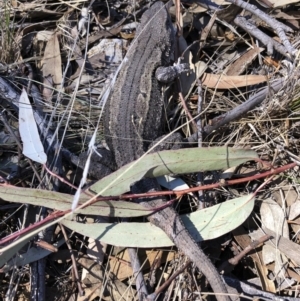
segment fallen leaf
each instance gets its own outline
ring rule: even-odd
[[[268,76],[258,75],[249,75],[233,76],[229,76],[221,74],[222,75],[216,74],[204,73],[203,77],[202,78],[202,82],[203,86],[205,86],[209,88],[220,89],[232,89],[258,84],[264,82],[268,80]]]
[[[60,50],[58,37],[58,33],[54,33],[47,43],[42,61],[42,67],[43,77],[46,78],[49,76],[52,76],[53,84],[54,82],[54,87],[58,89],[61,88],[62,78],[62,66]],[[49,80],[48,80],[44,83],[49,86]]]
[[[253,150],[245,149],[236,149],[225,147],[214,147],[210,148],[190,148],[175,150],[170,150],[149,154],[140,158],[139,159],[124,166],[117,171],[107,176],[89,187],[89,190],[94,192],[103,196],[112,195],[119,195],[124,193],[130,191],[130,185],[144,177],[158,177],[163,175],[167,175],[171,173],[178,174],[190,173],[204,171],[208,171],[224,169],[239,165],[250,160],[254,160],[258,158],[257,154]]]
[[[43,164],[45,164],[47,160],[47,157],[44,151],[43,145],[42,145],[38,131],[35,119],[33,114],[32,107],[28,98],[27,93],[23,87],[23,89],[19,101],[19,130],[22,142],[23,142],[23,154],[27,157],[36,162]]]
[[[103,223],[87,224],[79,223],[65,219],[62,222],[65,226],[81,234],[115,246],[147,248],[157,248],[161,247],[172,246],[173,242],[169,238],[163,230],[149,223]],[[199,241],[216,238],[230,232],[244,222],[253,210],[255,195],[252,194],[235,199],[186,215],[181,216],[182,220],[190,234],[196,241]]]

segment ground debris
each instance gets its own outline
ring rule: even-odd
[[[252,161],[223,172],[212,171],[174,178],[173,174],[168,177],[168,190],[185,189],[199,185],[218,184],[217,188],[198,193],[190,192],[183,197],[178,210],[183,214],[254,193],[264,181],[255,177],[259,174],[295,162],[293,168],[267,178],[268,182],[256,195],[255,207],[248,219],[235,230],[220,237],[203,242],[202,246],[219,269],[238,300],[242,294],[267,300],[295,300],[299,297],[299,229],[300,217],[299,180],[300,148],[299,19],[300,2],[288,0],[241,1],[201,1],[183,1],[178,9],[170,7],[170,14],[178,29],[177,60],[190,66],[191,71],[180,76],[180,82],[167,87],[165,92],[166,106],[165,134],[176,129],[185,135],[188,146],[209,147],[226,146],[257,151],[260,162]],[[77,190],[66,185],[66,181],[79,186],[88,154],[91,153],[91,167],[87,174],[87,185],[92,185],[99,176],[98,170],[105,167],[105,175],[110,174],[115,168],[106,145],[102,126],[103,100],[130,45],[141,17],[151,1],[17,1],[13,0],[0,3],[0,107],[0,176],[1,242],[17,231],[27,229],[58,211],[47,209],[47,200],[40,195],[33,196],[43,204],[26,205],[26,188],[47,190],[54,200],[57,196],[55,192],[65,193],[71,200]],[[23,245],[4,252],[0,266],[1,278],[0,298],[4,300],[68,300],[73,297],[82,300],[136,299],[135,281],[126,249],[111,246],[70,230],[60,224],[48,228],[48,233],[29,235]],[[139,249],[139,258],[144,261],[142,268],[149,291],[162,292],[174,300],[178,297],[187,299],[200,294],[206,300],[214,300],[210,293],[210,287],[177,250],[162,248],[158,250]],[[51,177],[40,164],[31,161],[22,154],[18,117],[19,101],[22,90],[26,92],[33,108],[33,113],[47,157],[47,168],[65,180]],[[3,190],[11,185],[23,189],[22,204],[6,201]],[[81,223],[104,223],[119,222],[119,218],[111,220],[89,215],[73,215]],[[231,179],[250,177],[251,181],[234,185],[227,185]],[[9,244],[9,240],[0,246],[0,252]],[[134,218],[142,223],[142,217]],[[92,196],[85,195],[85,201]],[[179,275],[172,277],[179,270]]]

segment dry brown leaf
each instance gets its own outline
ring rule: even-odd
[[[276,7],[279,7],[294,3],[298,2],[300,0],[269,0],[266,2],[268,2],[273,5],[274,9]],[[221,5],[229,4],[231,3],[221,0],[214,0],[212,1],[216,3],[216,4]]]
[[[21,11],[26,12],[24,11],[38,10],[44,8],[45,6],[44,4],[40,4],[35,2],[31,3],[21,3],[18,8]]]
[[[80,257],[77,262],[82,267],[88,271],[85,278],[82,281],[85,291],[85,295],[77,299],[82,301],[85,300],[92,300],[97,297],[101,296],[104,297],[104,300],[118,300],[122,301],[129,300],[137,300],[133,297],[137,294],[131,286],[130,291],[127,285],[118,280],[112,273],[104,273],[104,271],[97,261],[86,257]],[[103,295],[103,288],[105,292]]]
[[[274,8],[277,7],[279,7],[294,3],[298,2],[300,0],[267,0],[271,3],[272,3]]]
[[[279,185],[280,185],[280,190],[273,191],[272,198],[276,201],[277,205],[278,203],[281,207],[283,203],[288,207],[292,206],[298,199],[298,194],[294,188],[286,181],[281,181]]]
[[[18,6],[18,1],[16,0],[11,0],[11,2],[10,2],[13,8],[17,8]]]
[[[289,277],[295,279],[296,281],[300,282],[300,275],[296,272],[290,268],[287,268],[286,271],[285,277]],[[269,265],[268,266],[269,270],[274,270],[275,263],[274,265],[274,263]]]
[[[269,292],[276,293],[276,288],[274,282],[275,281],[270,280],[268,276],[269,273],[268,269],[265,264],[264,266],[262,259],[261,262],[255,261],[255,266],[257,270],[261,283],[263,289]],[[261,252],[258,253],[260,254],[259,258],[263,257],[262,256]]]
[[[291,205],[289,215],[289,220],[293,220],[300,215],[300,200],[297,200],[296,202]]]
[[[275,263],[274,265],[274,269],[273,271],[276,276],[277,281],[278,279],[279,278],[284,279],[286,274],[286,265],[288,262],[288,260],[285,255],[278,251],[274,246],[268,245],[264,245],[262,251],[263,261],[265,265],[267,265],[273,262]]]
[[[223,0],[215,0],[211,1],[219,5],[229,5],[232,3],[228,2],[227,2]]]
[[[256,252],[251,252],[249,255],[253,260],[259,277],[261,282],[262,288],[267,291],[271,292],[276,293],[276,290],[274,282],[269,279],[268,276],[268,271],[267,267],[263,264],[262,255],[262,251],[257,249]],[[248,234],[243,227],[238,227],[237,229],[233,231],[233,232],[235,239],[241,248],[244,249],[249,246],[252,242]]]
[[[267,234],[272,236],[273,237],[269,240],[264,243],[270,245],[274,246],[275,245],[278,249],[278,250],[284,254],[295,263],[295,265],[299,267],[300,265],[300,248],[299,244],[297,244],[286,238],[267,228],[262,229],[264,230],[258,230],[251,233],[250,234],[251,238],[253,239],[257,239],[263,235]]]
[[[269,66],[274,66],[276,69],[279,68],[280,64],[279,61],[276,60],[270,57],[265,57],[264,59],[264,63]]]
[[[51,38],[53,34],[53,32],[49,30],[41,30],[43,31],[39,31],[36,33],[36,37],[35,37],[37,41],[41,41],[48,42]]]
[[[250,49],[241,56],[233,63],[229,66],[226,72],[227,76],[239,75],[242,74],[253,61],[258,55],[260,52],[264,50],[264,48],[260,48],[256,47],[251,49]]]
[[[42,61],[42,67],[43,77],[46,78],[50,75],[52,78],[54,86],[56,89],[60,89],[62,80],[61,60],[60,45],[59,47],[58,33],[54,33],[50,39],[47,43]],[[47,84],[49,85],[49,80],[47,80]]]
[[[194,4],[191,5],[191,7],[189,7],[187,11],[190,13],[195,13],[193,14],[201,13],[207,11],[207,8],[206,8],[194,3]]]
[[[202,78],[202,82],[203,86],[205,86],[209,88],[220,89],[231,89],[248,86],[258,84],[264,82],[268,80],[268,76],[258,75],[251,75],[233,76],[229,76],[221,74],[221,75],[216,74],[204,73],[203,77]]]
[[[283,236],[289,239],[289,233],[287,221],[285,217],[285,213],[281,207],[272,199],[268,198],[268,199],[264,200],[261,206],[260,211],[262,223],[263,227],[266,227]],[[262,250],[263,260],[265,264],[268,264],[275,261],[275,271],[274,269],[275,274],[281,278],[285,278],[285,271],[284,267],[287,261],[286,257],[278,251],[276,247],[268,245],[264,245]]]
[[[44,100],[49,104],[51,104],[52,97],[53,93],[53,77],[49,74],[48,76],[44,76],[43,83],[43,87],[42,92]]]
[[[129,255],[126,249],[117,256],[119,257],[114,257],[110,259],[109,267],[111,267],[110,272],[112,272],[118,279],[122,281],[130,277],[133,273],[131,268]],[[160,260],[161,263],[163,263],[174,259],[176,253],[172,252],[160,251],[145,250],[139,249],[139,258],[142,265],[142,270],[148,269],[153,265],[155,261]]]
[[[265,200],[262,203],[260,210],[261,218],[263,227],[266,227],[275,232],[285,237],[285,238],[289,238],[289,231],[287,221],[285,217],[285,213],[281,207],[273,200],[269,198]]]
[[[254,239],[258,239],[261,235],[266,234],[271,235],[270,240],[265,242],[265,246],[273,247],[276,246],[276,253],[284,258],[285,256],[290,259],[294,263],[291,263],[293,268],[300,265],[299,255],[300,251],[300,246],[286,238],[279,235],[275,232],[267,228],[262,229],[264,230],[260,229],[251,233],[250,236]],[[293,275],[290,275],[289,270],[285,264],[281,271],[282,277],[276,277],[278,283],[283,286],[290,285],[291,281],[294,281],[286,278],[286,274],[294,278]],[[276,267],[277,262],[273,265],[268,265],[271,269],[273,266],[276,274],[278,267]]]
[[[228,41],[232,42],[236,39],[236,35],[230,30],[227,30],[225,33],[225,37],[227,41],[228,39]]]

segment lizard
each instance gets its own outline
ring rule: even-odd
[[[174,58],[175,31],[169,14],[163,3],[159,1],[153,4],[142,16],[141,21],[136,31],[136,35],[121,67],[104,108],[104,134],[108,145],[114,156],[115,163],[118,168],[141,157],[148,150],[150,142],[156,141],[161,136],[163,117],[163,102],[161,94],[162,86],[169,76],[176,77],[180,71],[184,71],[184,67],[180,70],[171,65]],[[163,230],[180,250],[189,258],[206,277],[216,295],[217,301],[228,301],[227,289],[220,275],[212,263],[188,232],[176,211],[171,206],[150,215],[147,220]],[[155,179],[142,179],[131,187],[132,192],[145,192],[153,190],[160,190],[160,187]],[[166,201],[161,197],[152,197],[139,201],[142,205],[148,208],[154,208],[161,205]],[[166,70],[164,74],[160,72]]]

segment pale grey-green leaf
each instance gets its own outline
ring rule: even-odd
[[[153,248],[172,246],[173,244],[166,234],[159,228],[149,223],[114,223],[84,224],[64,219],[63,224],[67,227],[81,234],[101,241],[112,245],[126,247]],[[181,216],[184,223],[188,230],[196,241],[211,239],[218,237],[227,233],[236,228],[245,221],[252,211],[254,204],[254,194],[245,196],[228,201],[221,204],[186,215]]]
[[[236,149],[225,147],[213,147],[211,148],[191,148],[176,150],[168,150],[143,156],[139,159],[124,166],[117,171],[100,180],[90,187],[90,190],[103,195],[120,195],[130,190],[130,185],[135,182],[144,177],[156,177],[169,174],[178,174],[209,171],[226,169],[243,163],[250,160],[254,160],[258,158],[258,156],[255,151],[247,149]]]
[[[40,206],[44,206],[56,210],[63,211],[71,209],[71,206],[73,199],[72,195],[60,193],[52,191],[43,190],[26,188],[21,188],[9,186],[0,186],[0,198],[7,201],[21,204],[25,203]],[[141,205],[129,202],[121,201],[100,201],[91,205],[90,205],[85,208],[77,210],[76,213],[95,215],[121,217],[134,217],[147,215],[151,212]],[[89,200],[88,196],[82,193],[79,203],[79,205]]]

